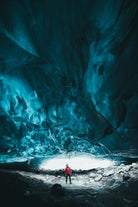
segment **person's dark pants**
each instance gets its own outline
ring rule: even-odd
[[[68,178],[71,185],[71,176],[72,175],[68,174],[66,176],[66,185],[68,181]]]

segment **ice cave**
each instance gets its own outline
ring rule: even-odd
[[[117,207],[138,207],[138,57],[137,53],[138,43],[138,0],[0,0],[0,6],[0,184],[0,206],[7,207],[28,207],[32,206],[45,207]],[[64,169],[68,163],[72,170],[72,185],[65,183]]]

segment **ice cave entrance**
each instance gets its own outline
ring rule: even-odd
[[[47,159],[42,162],[39,167],[41,171],[42,170],[53,170],[51,171],[58,170],[63,170],[67,164],[74,170],[90,170],[96,168],[106,168],[114,165],[116,163],[110,159],[104,158],[97,158],[97,157],[87,153],[82,153],[84,154],[77,154],[69,156],[68,156],[65,154],[57,155]]]

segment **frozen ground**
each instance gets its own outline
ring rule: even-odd
[[[138,207],[138,167],[137,156],[131,156],[130,159],[124,160],[124,163],[120,158],[120,154],[116,161],[108,160],[109,162],[104,162],[105,165],[101,165],[101,158],[97,158],[97,165],[93,165],[92,169],[83,169],[88,165],[83,165],[83,162],[81,162],[82,169],[73,169],[72,180],[72,184],[65,184],[65,178],[63,172],[62,164],[65,164],[67,160],[66,159],[65,163],[57,161],[57,156],[55,161],[57,162],[59,169],[48,170],[46,163],[48,163],[51,159],[43,160],[39,163],[38,161],[22,162],[9,163],[5,165],[4,163],[0,165],[0,180],[1,184],[0,191],[2,202],[4,202],[4,207],[12,206],[17,207],[24,207],[37,206],[42,207],[46,206],[51,207],[63,207],[67,206],[86,207],[132,207]],[[30,164],[33,166],[38,165],[36,170],[29,168]],[[87,162],[90,158],[90,157],[85,156]],[[55,158],[56,157],[52,157],[52,164]],[[70,160],[70,164],[72,164],[71,158],[67,158]],[[94,163],[93,157],[91,157],[93,161],[91,164],[95,164]],[[114,157],[118,156],[116,154]],[[107,161],[105,158],[104,161]]]

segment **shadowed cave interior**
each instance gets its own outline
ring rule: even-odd
[[[138,4],[136,0],[43,0],[1,0],[0,5],[0,175],[2,201],[8,206],[10,201],[11,206],[53,206],[69,206],[106,207],[111,206],[134,207],[138,205],[137,195],[138,189],[138,165],[137,161],[138,157],[138,74],[137,41],[138,29],[137,24]],[[67,161],[73,168],[72,180],[73,184],[66,186],[63,171]],[[49,168],[43,167],[44,162],[58,158]],[[112,165],[102,165],[98,159],[110,161]],[[72,159],[76,159],[76,163],[72,163]],[[88,165],[89,160],[93,161]],[[61,159],[65,161],[60,163]]]

